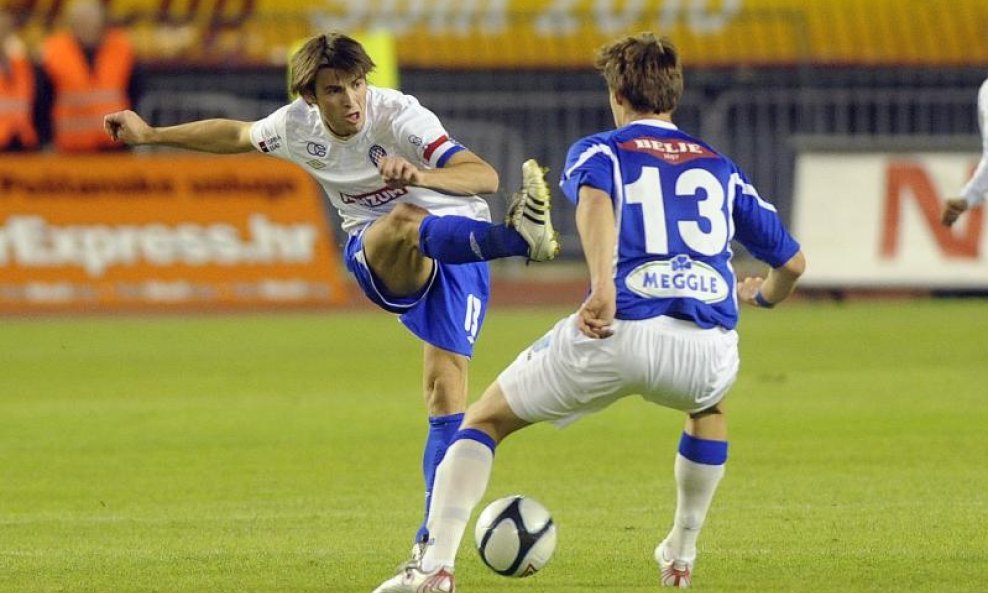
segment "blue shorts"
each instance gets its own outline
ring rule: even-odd
[[[433,274],[420,291],[408,296],[398,297],[389,294],[381,281],[370,269],[364,258],[362,232],[348,237],[344,252],[345,264],[369,299],[384,310],[401,315],[399,319],[411,332],[424,341],[436,347],[470,357],[484,320],[490,293],[490,272],[487,262],[459,264],[445,264],[434,260]]]

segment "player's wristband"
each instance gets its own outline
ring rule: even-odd
[[[772,303],[765,298],[760,291],[756,292],[753,298],[754,302],[761,308],[773,308],[776,303]]]

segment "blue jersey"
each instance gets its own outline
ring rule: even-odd
[[[731,239],[736,239],[756,257],[776,268],[798,253],[800,247],[783,226],[774,207],[761,198],[739,167],[704,143],[680,131],[674,124],[658,120],[640,120],[613,131],[593,135],[576,142],[570,149],[560,185],[570,201],[577,202],[580,186],[588,185],[612,196],[618,233],[615,276],[617,291],[617,319],[637,320],[664,315],[690,320],[705,328],[720,326],[731,330],[737,325],[738,311],[735,274],[731,265]]]

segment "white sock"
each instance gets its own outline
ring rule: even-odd
[[[422,561],[422,569],[428,573],[441,566],[453,567],[456,554],[471,514],[486,490],[493,464],[493,452],[489,447],[475,440],[464,438],[456,441],[447,451],[436,472],[429,515],[428,528],[432,542],[427,548]]]
[[[665,541],[667,553],[675,559],[687,562],[694,562],[696,555],[696,542],[717,487],[725,471],[725,464],[711,465],[694,462],[677,453],[674,469],[677,486],[677,505],[673,527]]]

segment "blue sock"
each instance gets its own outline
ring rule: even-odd
[[[722,465],[726,463],[728,450],[728,445],[727,441],[719,441],[702,439],[695,437],[683,432],[679,444],[679,453],[688,460],[698,463],[709,465]]]
[[[454,436],[450,442],[450,446],[457,441],[462,439],[473,440],[488,447],[494,454],[496,447],[496,441],[486,433],[477,429],[471,428],[467,428],[458,431]]]
[[[429,417],[429,430],[423,457],[422,469],[426,488],[425,513],[422,523],[416,534],[415,542],[427,541],[429,537],[427,527],[428,515],[436,469],[442,460],[448,447],[457,433],[464,415],[462,412],[453,415]]]
[[[419,232],[419,248],[424,255],[442,262],[455,264],[485,261],[512,256],[528,256],[529,248],[523,237],[513,228],[503,224],[496,225],[492,223],[454,215],[441,216],[429,215],[421,222]]]

